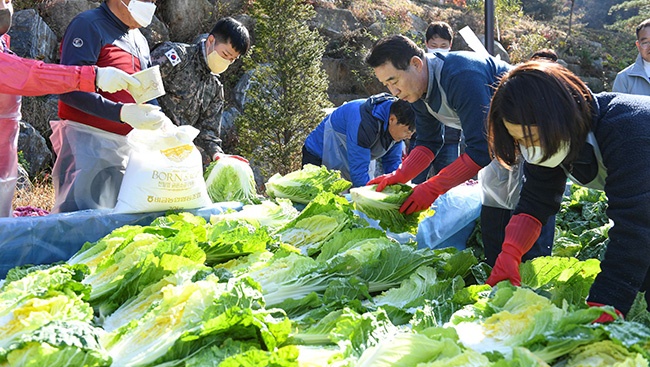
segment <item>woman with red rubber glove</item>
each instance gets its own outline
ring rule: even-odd
[[[591,306],[613,306],[620,316],[627,314],[638,292],[645,292],[646,299],[650,305],[650,179],[648,168],[650,157],[650,97],[615,93],[593,94],[581,80],[567,69],[556,63],[530,61],[516,67],[503,77],[493,96],[488,117],[488,140],[491,152],[505,166],[515,165],[523,156],[525,179],[515,213],[508,224],[501,251],[487,283],[493,286],[506,279],[516,286],[520,283],[519,265],[522,256],[533,243],[545,219],[558,212],[568,177],[576,184],[605,191],[608,198],[607,214],[615,225],[609,230],[609,243],[599,273],[590,290],[587,303]],[[596,322],[608,322],[615,318],[604,312]]]
[[[376,77],[395,96],[410,103],[416,115],[417,144],[397,170],[369,181],[368,184],[377,184],[377,191],[381,191],[388,185],[408,182],[428,167],[443,144],[442,125],[461,129],[466,139],[466,148],[464,153],[430,179],[416,186],[399,211],[408,214],[428,208],[438,197],[454,187],[476,176],[482,168],[488,166],[485,171],[497,166],[500,171],[509,172],[491,160],[486,139],[485,124],[491,96],[500,76],[510,69],[510,65],[497,59],[466,51],[426,54],[411,40],[399,34],[381,39],[375,44],[366,59],[366,63],[373,68]],[[487,264],[494,265],[503,239],[505,227],[512,214],[513,205],[496,207],[485,199],[481,211],[481,224]],[[543,234],[525,257],[532,258],[550,254],[555,224],[552,219],[544,228]],[[521,186],[521,178],[516,176],[516,188]]]

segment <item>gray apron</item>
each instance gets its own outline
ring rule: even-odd
[[[561,166],[567,176],[571,181],[579,185],[594,189],[600,190],[604,190],[605,183],[607,176],[607,170],[603,163],[602,155],[597,142],[595,136],[593,132],[589,132],[586,139],[586,143],[592,146],[598,165],[598,171],[595,177],[592,181],[584,183],[581,182],[573,176],[571,174],[562,164]]]

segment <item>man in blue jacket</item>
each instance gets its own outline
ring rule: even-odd
[[[363,99],[353,100],[343,104],[326,117],[307,138],[302,150],[303,155],[302,164],[324,165],[330,169],[340,170],[343,177],[351,181],[354,187],[365,186],[370,179],[371,161],[381,159],[383,172],[392,172],[400,166],[404,140],[409,139],[415,130],[415,115],[409,103],[395,98],[386,93]]]

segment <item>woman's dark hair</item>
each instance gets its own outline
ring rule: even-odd
[[[247,28],[241,23],[231,17],[226,17],[219,20],[215,25],[210,33],[220,43],[228,43],[243,57],[248,51],[250,47],[250,37]]]
[[[593,97],[590,90],[578,77],[558,63],[539,61],[530,61],[517,66],[503,76],[492,98],[488,118],[488,143],[491,154],[507,165],[514,165],[519,154],[519,143],[512,138],[503,122],[521,125],[523,130],[526,143],[532,146],[531,127],[536,126],[538,130],[539,142],[534,145],[540,145],[544,152],[543,159],[547,159],[558,151],[564,142],[570,142],[570,151],[566,159],[572,160],[576,157],[583,145],[592,124],[592,103]]]
[[[415,114],[411,106],[411,104],[404,100],[396,99],[392,104],[390,108],[390,113],[396,116],[398,125],[399,124],[408,126],[409,131],[415,131]]]
[[[424,51],[416,45],[413,41],[406,37],[401,35],[393,35],[379,40],[375,43],[365,59],[366,63],[373,68],[381,66],[390,61],[393,67],[399,70],[406,70],[409,66],[413,56],[417,56],[424,60]]]

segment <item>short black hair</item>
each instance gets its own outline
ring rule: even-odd
[[[404,100],[396,99],[392,104],[390,108],[390,114],[395,115],[397,119],[397,123],[399,124],[408,126],[409,131],[415,131],[415,114],[411,106],[411,104]]]
[[[413,41],[406,37],[401,35],[394,35],[380,39],[375,43],[367,56],[366,55],[365,61],[370,67],[375,68],[385,64],[390,61],[395,68],[399,70],[406,70],[410,64],[412,57],[417,56],[424,60],[424,51],[416,45]]]
[[[637,40],[639,39],[639,35],[642,29],[643,29],[646,27],[650,27],[650,18],[647,19],[643,21],[637,26],[636,31]]]
[[[437,36],[445,40],[452,42],[453,38],[453,32],[452,28],[448,23],[441,21],[431,22],[428,26],[426,32],[426,36],[425,41],[429,40],[435,36]]]
[[[209,35],[213,35],[218,42],[223,43],[228,43],[242,56],[246,54],[250,48],[250,38],[248,30],[243,24],[231,17],[226,17],[219,20],[215,25]]]

